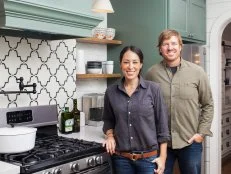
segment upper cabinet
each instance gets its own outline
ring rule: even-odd
[[[162,58],[159,54],[158,47],[157,49],[158,41],[158,37],[161,32],[165,29],[170,28],[175,29],[180,32],[183,38],[184,43],[188,42],[195,43],[204,43],[206,34],[205,27],[205,0],[150,0],[143,3],[139,0],[133,0],[132,2],[123,0],[116,0],[111,2],[115,13],[111,14],[108,14],[107,18],[109,27],[116,28],[116,35],[115,39],[123,40],[123,45],[119,45],[112,48],[108,48],[108,58],[115,61],[114,68],[115,66],[115,72],[120,72],[120,67],[118,59],[120,52],[124,46],[130,45],[134,45],[140,48],[144,54],[144,61],[142,71],[145,74],[150,67],[152,65],[159,62]],[[129,13],[128,11],[127,7],[129,7]]]
[[[181,33],[182,36],[185,41],[200,43],[202,43],[206,41],[206,15],[205,0],[177,0],[171,1],[173,0],[168,0],[167,7],[168,7],[167,12],[167,28],[175,29],[176,30]]]
[[[90,37],[92,29],[105,19],[98,14],[91,12],[92,0],[68,0],[68,2],[64,0],[58,0],[60,1],[52,0],[11,0],[0,0],[0,34],[2,35],[23,36],[33,38],[48,39],[64,39],[80,37]]]

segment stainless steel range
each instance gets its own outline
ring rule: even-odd
[[[25,107],[0,109],[0,127],[5,127],[11,121],[16,122],[17,126],[21,126],[36,127],[37,129],[36,139],[35,146],[32,150],[26,152],[13,154],[0,154],[0,160],[15,165],[20,166],[20,174],[71,174],[76,173],[83,174],[111,174],[112,172],[110,158],[100,143],[93,142],[77,139],[69,138],[58,136],[57,131],[57,105],[45,105],[43,106]]]

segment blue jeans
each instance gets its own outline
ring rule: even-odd
[[[154,172],[155,167],[156,169],[156,164],[152,162],[156,157],[157,159],[157,155],[150,157],[141,159],[134,161],[124,157],[117,155],[114,154],[112,157],[113,168],[114,174],[153,174]]]
[[[174,162],[175,164],[175,162],[177,158],[181,174],[200,174],[201,172],[201,165],[202,147],[202,143],[195,143],[194,141],[194,143],[188,146],[181,149],[174,149],[168,148],[167,153],[167,159],[166,163],[165,170],[164,174],[173,174]]]

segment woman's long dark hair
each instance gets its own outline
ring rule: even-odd
[[[129,50],[137,54],[139,58],[141,63],[143,63],[143,54],[140,48],[139,48],[135,46],[132,45],[124,47],[120,53],[120,62],[121,62],[123,57],[125,53]]]

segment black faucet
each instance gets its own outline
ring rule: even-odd
[[[19,83],[19,91],[3,91],[5,90],[0,91],[0,94],[11,94],[20,93],[18,94],[23,93],[31,93],[35,94],[36,92],[36,85],[37,87],[36,83],[34,83],[30,85],[24,85],[23,81],[23,77],[19,77],[21,78],[16,78],[17,83]],[[28,91],[22,90],[26,87],[33,87],[33,90],[32,91]]]

